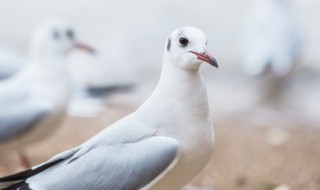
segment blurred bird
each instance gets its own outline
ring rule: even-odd
[[[67,111],[68,115],[78,117],[93,117],[103,112],[106,107],[106,100],[108,96],[118,93],[125,93],[130,92],[134,89],[135,85],[131,80],[125,79],[121,74],[114,72],[117,70],[113,68],[108,68],[105,62],[102,58],[101,54],[91,54],[75,53],[70,55],[66,61],[69,70],[72,86],[72,94],[69,102]],[[28,65],[28,59],[17,52],[5,47],[0,48],[0,80],[13,76],[26,66]]]
[[[281,89],[284,89],[287,78],[291,72],[301,53],[301,41],[297,22],[289,0],[258,0],[255,4],[249,17],[244,36],[244,41],[246,53],[244,63],[244,71],[250,76],[259,76],[265,74],[270,75],[267,85],[263,85],[264,90],[266,90],[266,99],[276,96],[281,94]]]
[[[283,76],[287,74],[291,71],[294,62],[300,53],[301,43],[297,23],[296,21],[290,5],[290,1],[284,0],[260,0],[256,2],[246,28],[245,35],[245,42],[247,50],[244,67],[245,71],[250,75],[260,75],[268,69],[278,76]]]
[[[30,61],[27,66],[14,76],[6,80],[1,81],[0,86],[0,154],[3,154],[5,150],[16,148],[20,149],[28,143],[40,140],[50,134],[53,130],[57,128],[58,124],[63,118],[71,89],[68,71],[65,61],[65,57],[68,52],[74,48],[78,48],[86,51],[93,52],[92,48],[77,41],[74,31],[68,24],[60,20],[52,20],[40,26],[36,30],[31,40],[30,55]],[[20,154],[23,165],[27,167],[30,165],[24,153]]]
[[[149,99],[133,113],[123,118],[76,148],[66,151],[31,169],[11,176],[0,178],[0,187],[10,189],[109,189],[144,189],[175,190],[181,188],[195,177],[205,166],[210,159],[214,137],[214,132],[210,118],[206,88],[199,68],[202,62],[206,62],[218,68],[216,60],[206,51],[207,38],[203,32],[193,27],[184,27],[176,30],[168,37],[164,50],[161,76],[158,85]]]

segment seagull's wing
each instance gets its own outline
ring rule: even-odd
[[[72,157],[43,171],[21,183],[21,185],[27,185],[31,189],[115,189],[119,190],[130,189],[140,189],[158,179],[172,168],[176,164],[179,159],[179,143],[174,139],[166,137],[150,137],[136,142],[129,142],[122,144],[117,144],[110,146],[94,146],[84,154],[80,154],[79,157]],[[57,157],[55,160],[59,160]]]
[[[49,114],[50,114],[53,108],[51,104],[47,102],[34,100],[28,98],[22,99],[9,105],[8,102],[0,103],[0,142],[4,142],[19,136],[29,131],[39,122]]]

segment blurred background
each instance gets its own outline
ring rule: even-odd
[[[216,143],[211,161],[205,169],[186,189],[239,190],[320,190],[320,54],[320,28],[316,23],[320,15],[320,1],[314,0],[248,0],[236,1],[226,0],[172,1],[168,0],[156,1],[137,0],[133,1],[71,0],[67,1],[59,0],[52,1],[32,0],[25,2],[13,0],[0,0],[0,51],[12,53],[18,59],[27,59],[30,39],[35,27],[47,19],[56,17],[66,20],[76,29],[77,36],[97,49],[95,56],[75,52],[68,57],[72,76],[79,86],[91,83],[101,87],[123,85],[135,86],[129,91],[114,93],[103,98],[101,111],[86,117],[81,117],[70,114],[66,116],[62,126],[51,136],[42,143],[33,144],[26,149],[33,165],[42,162],[57,153],[75,146],[86,140],[110,124],[136,109],[151,93],[155,87],[160,74],[162,53],[167,36],[176,28],[187,25],[196,27],[204,31],[208,37],[208,50],[218,59],[219,69],[204,65],[201,69],[207,84],[211,113],[216,133]],[[0,158],[0,174],[5,175],[19,170],[14,159],[4,159]],[[272,70],[286,61],[290,68],[287,72]],[[261,55],[249,65],[246,61],[257,55]],[[255,69],[256,64],[262,66]],[[23,67],[22,63],[17,68]]]

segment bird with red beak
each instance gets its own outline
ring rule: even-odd
[[[206,165],[210,159],[214,141],[214,131],[210,117],[206,87],[199,70],[201,63],[205,62],[217,67],[215,59],[206,52],[206,37],[202,31],[191,27],[184,27],[178,29],[171,34],[167,40],[164,53],[161,75],[157,86],[151,96],[134,112],[114,123],[84,143],[74,148],[56,155],[47,161],[29,170],[9,176],[0,178],[0,187],[27,189],[39,190],[48,189],[83,189],[98,190],[102,189],[113,190],[135,189],[152,190],[176,190],[181,189],[194,178]]]
[[[70,94],[72,89],[68,70],[68,66],[65,59],[70,50],[75,49],[80,49],[90,53],[94,53],[94,49],[87,45],[79,42],[75,35],[74,30],[70,25],[61,20],[56,19],[45,22],[36,29],[31,39],[30,54],[29,64],[18,73],[6,80],[1,81],[0,86],[0,147],[1,157],[7,150],[18,149],[20,153],[21,162],[24,167],[30,167],[30,163],[23,151],[24,147],[30,143],[37,141],[51,134],[53,130],[58,128],[59,122],[63,119]]]

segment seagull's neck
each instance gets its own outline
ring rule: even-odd
[[[169,116],[175,118],[171,120],[178,120],[186,122],[197,122],[201,120],[208,120],[209,116],[208,102],[207,97],[206,88],[199,70],[189,71],[183,70],[169,63],[164,63],[163,65],[161,74],[159,82],[154,92],[148,100],[140,107],[138,111],[151,119],[157,118],[161,120],[170,120]]]
[[[37,71],[40,77],[50,78],[54,77],[55,78],[59,77],[65,79],[66,76],[68,76],[67,66],[64,55],[46,54],[42,55],[32,56],[30,60],[30,66],[32,70]]]
[[[154,93],[154,95],[161,94],[162,97],[166,96],[170,96],[172,98],[180,98],[185,97],[187,98],[193,94],[198,94],[198,88],[203,88],[204,84],[202,80],[202,77],[198,69],[193,71],[187,71],[179,68],[170,63],[164,63],[162,67],[162,69],[160,77],[158,84]],[[188,92],[191,94],[183,94],[186,93]]]

